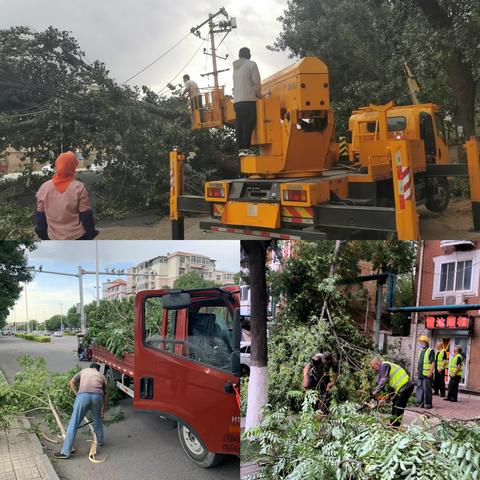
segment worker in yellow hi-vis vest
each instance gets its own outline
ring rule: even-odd
[[[416,406],[421,408],[430,409],[432,408],[432,387],[435,364],[435,354],[433,349],[429,347],[430,342],[428,337],[422,334],[418,339],[421,346],[418,359],[418,374],[416,396]]]
[[[442,398],[445,397],[445,377],[447,365],[448,361],[447,354],[443,341],[439,340],[437,344],[437,351],[435,355],[435,363],[434,386],[434,391],[433,395],[440,395]]]
[[[463,364],[462,349],[459,345],[455,345],[454,350],[454,354],[450,361],[449,368],[449,372],[450,378],[448,388],[448,392],[447,396],[444,400],[448,401],[457,402],[458,393],[459,385],[463,376]]]
[[[414,383],[410,381],[410,377],[404,368],[392,362],[385,361],[378,357],[371,359],[371,366],[377,373],[377,385],[370,396],[377,398],[381,391],[388,388],[393,396],[392,403],[392,417],[389,426],[398,427],[402,424],[403,415],[409,399],[413,392],[414,388]]]

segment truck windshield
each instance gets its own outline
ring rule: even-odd
[[[208,306],[204,304],[198,305],[193,304],[188,308],[173,310],[162,310],[160,297],[153,297],[145,299],[143,330],[145,346],[185,357],[190,360],[232,372],[233,336],[234,319],[232,313],[226,305]]]

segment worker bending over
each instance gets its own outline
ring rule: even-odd
[[[445,380],[447,361],[447,353],[444,347],[443,341],[439,341],[437,344],[437,351],[435,355],[435,364],[434,387],[434,391],[433,395],[440,395],[441,397],[445,397]]]
[[[448,388],[448,392],[447,396],[444,400],[453,402],[457,402],[458,396],[459,384],[462,378],[463,374],[463,365],[462,350],[460,346],[456,345],[454,348],[454,354],[451,360],[450,359],[449,370],[450,378]]]
[[[233,63],[233,100],[236,117],[236,136],[240,157],[244,156],[255,155],[251,148],[251,138],[256,125],[256,100],[261,98],[261,78],[257,64],[251,60],[251,53],[249,49],[245,47],[240,49],[239,54],[239,59]]]
[[[62,449],[60,452],[54,454],[54,457],[60,459],[69,459],[78,428],[89,410],[92,415],[96,437],[98,442],[98,446],[102,447],[104,443],[104,437],[102,421],[101,419],[108,406],[108,398],[107,383],[104,375],[99,372],[100,364],[92,363],[89,368],[84,369],[78,373],[70,380],[69,385],[71,389],[76,396],[72,416],[68,425]]]
[[[324,414],[329,414],[329,406],[331,399],[331,391],[336,383],[338,372],[338,366],[335,362],[331,353],[329,352],[325,352],[323,353],[316,353],[308,364],[304,368],[304,374],[303,385],[306,390],[311,390],[316,389],[319,393],[319,400],[316,407],[319,410]]]
[[[418,338],[421,348],[418,358],[418,375],[416,395],[416,406],[421,408],[430,409],[432,408],[432,384],[435,367],[435,354],[432,348],[429,347],[429,337],[422,335]]]
[[[371,367],[378,373],[377,384],[371,395],[376,399],[380,392],[385,389],[389,389],[393,393],[392,406],[392,418],[390,422],[390,426],[398,427],[402,424],[403,415],[409,399],[413,392],[414,388],[414,384],[410,379],[408,374],[404,368],[392,362],[384,361],[378,357],[374,357],[371,362]]]

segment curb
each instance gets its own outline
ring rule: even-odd
[[[45,480],[60,480],[57,473],[54,469],[50,460],[43,450],[43,447],[40,442],[36,434],[31,432],[27,432],[31,441],[37,453],[37,456],[41,463],[47,476]],[[27,418],[23,417],[19,417],[19,419],[27,430],[33,428]],[[0,379],[8,383],[8,382],[2,370],[0,368]]]

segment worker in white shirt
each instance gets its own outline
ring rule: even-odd
[[[195,81],[191,80],[189,75],[183,75],[184,87],[185,87],[182,96],[185,98],[189,97],[192,111],[198,109],[202,108],[203,105],[202,100],[202,96],[199,89],[198,85]]]

